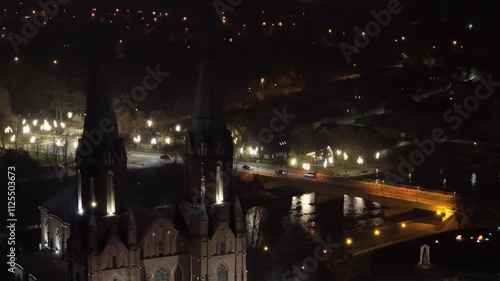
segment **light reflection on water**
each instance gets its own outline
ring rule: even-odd
[[[314,234],[317,228],[316,221],[331,221],[334,215],[322,212],[321,214],[317,213],[316,194],[312,193],[308,193],[297,196],[293,196],[288,210],[278,211],[272,206],[257,206],[249,209],[246,216],[248,235],[248,240],[250,245],[259,246],[263,241],[257,236],[266,237],[272,234],[265,231],[260,225],[270,216],[269,212],[273,212],[274,217],[278,212],[281,216],[279,222],[282,222],[283,231],[296,231],[298,227],[306,233]],[[383,224],[381,205],[358,197],[344,195],[343,210],[343,222],[345,230],[350,230],[355,229],[360,230]],[[282,200],[291,200],[284,197]],[[317,218],[319,214],[322,218]]]
[[[309,231],[309,225],[311,221],[315,218],[316,214],[316,208],[314,204],[315,202],[315,193],[307,193],[300,196],[292,196],[292,203],[289,216],[291,220],[300,225],[306,232]]]
[[[354,228],[361,229],[365,227],[377,226],[383,224],[382,212],[381,205],[378,203],[369,201],[359,197],[344,195],[344,216],[346,229],[350,229]]]

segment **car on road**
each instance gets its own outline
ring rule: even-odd
[[[276,175],[286,175],[286,172],[281,169],[276,169],[275,172]]]
[[[314,172],[309,172],[305,174],[304,177],[313,178],[317,178],[317,174]]]
[[[160,157],[160,159],[170,159],[171,157],[171,155],[169,154],[162,154]]]
[[[252,168],[248,165],[244,165],[243,164],[242,169],[248,170],[252,170]]]

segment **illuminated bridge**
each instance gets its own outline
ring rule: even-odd
[[[315,179],[305,178],[302,173],[296,172],[291,172],[284,176],[278,176],[268,169],[260,167],[259,171],[239,172],[240,176],[247,179],[256,179],[266,189],[273,189],[283,187],[294,187],[309,192],[314,192],[320,195],[332,195],[340,198],[346,195],[359,197],[386,205],[390,205],[427,210],[443,213],[443,220],[453,214],[453,209],[455,205],[455,194],[419,188],[389,185],[385,184],[342,178],[321,176]]]

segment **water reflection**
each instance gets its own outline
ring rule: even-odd
[[[383,222],[381,206],[379,203],[369,201],[359,197],[344,195],[344,214],[345,224],[347,229],[358,229],[358,230],[369,227],[381,225]]]
[[[361,198],[346,195],[342,198],[330,198],[324,195],[318,196],[314,193],[307,193],[302,195],[285,198],[281,198],[270,204],[259,206],[255,206],[248,210],[246,218],[247,224],[248,241],[250,247],[261,247],[263,242],[275,239],[274,235],[281,237],[288,234],[292,231],[301,232],[301,235],[314,238],[318,235],[325,237],[329,235],[334,235],[341,238],[343,231],[356,230],[360,230],[383,224],[381,205]]]
[[[315,205],[315,193],[308,193],[300,196],[296,196],[292,197],[292,202],[289,216],[291,220],[301,226],[304,231],[309,232],[309,225],[314,224],[315,210],[316,210]]]
[[[318,246],[318,236],[327,241],[340,243],[345,240],[346,230],[353,227],[360,228],[382,223],[380,205],[360,198],[325,194],[306,193],[298,196],[281,197],[259,206],[255,206],[249,209],[246,216],[249,253],[248,268],[255,280],[281,280],[285,271],[295,268],[299,268],[305,258],[310,257],[314,254],[313,250]],[[319,277],[315,280],[325,280],[329,275],[325,270],[324,266],[313,273]]]

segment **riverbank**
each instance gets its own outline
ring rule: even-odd
[[[465,280],[469,281],[482,280],[498,280],[500,272],[500,257],[498,253],[500,249],[500,226],[493,228],[478,228],[454,231],[432,235],[379,249],[358,257],[353,271],[357,276],[357,280],[368,280],[372,281],[391,280],[405,281],[410,280]],[[425,244],[430,245],[430,261],[432,268],[425,270],[417,267],[420,257],[420,246]]]

